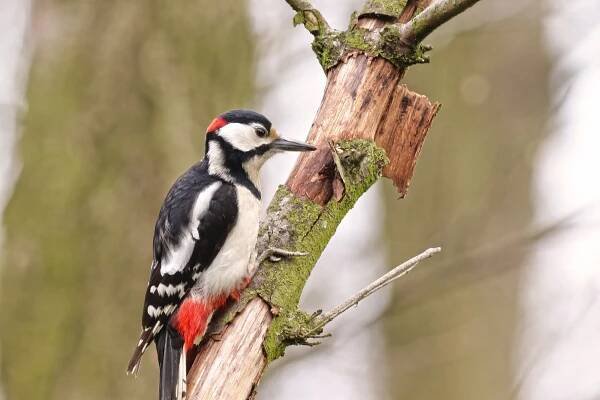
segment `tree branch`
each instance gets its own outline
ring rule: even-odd
[[[480,0],[437,0],[418,14],[411,20],[401,26],[402,38],[411,44],[416,45],[422,41],[437,28],[454,17],[472,6]]]
[[[430,248],[390,270],[385,274],[362,289],[354,295],[331,310],[323,315],[320,309],[311,315],[306,325],[297,327],[295,332],[288,333],[292,342],[311,346],[319,342],[308,342],[308,339],[312,339],[325,337],[328,335],[321,335],[323,328],[340,315],[352,307],[397,279],[406,275],[422,261],[431,257],[442,250],[439,246],[435,248]]]
[[[285,0],[296,13],[294,20],[294,25],[303,24],[308,31],[315,36],[317,36],[331,32],[330,26],[319,10],[314,7],[310,1],[306,0]]]
[[[353,306],[357,305],[361,301],[389,284],[395,280],[407,274],[422,261],[431,257],[435,254],[441,252],[441,247],[436,247],[428,249],[416,256],[397,266],[367,286],[362,289],[353,296],[330,311],[322,315],[319,319],[319,328],[323,327],[344,312]]]

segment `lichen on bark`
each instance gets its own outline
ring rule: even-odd
[[[363,16],[372,16],[382,18],[395,19],[399,17],[403,10],[406,5],[407,1],[405,0],[370,0],[365,3],[362,9],[360,15]]]
[[[286,346],[293,343],[287,333],[301,331],[302,326],[307,323],[307,314],[297,309],[302,291],[312,269],[341,221],[363,193],[381,176],[383,168],[388,160],[384,151],[368,140],[352,140],[337,143],[335,147],[344,170],[345,180],[344,196],[338,201],[332,200],[323,207],[307,199],[296,196],[286,186],[280,186],[268,210],[268,215],[262,226],[259,242],[261,247],[277,247],[289,250],[309,252],[307,256],[285,259],[278,262],[265,262],[256,274],[250,290],[271,305],[274,318],[264,342],[264,349],[269,362],[283,355]]]
[[[345,55],[355,52],[360,52],[372,57],[378,57],[386,59],[398,68],[405,68],[411,65],[430,62],[424,54],[432,48],[416,44],[408,43],[403,39],[400,27],[396,25],[388,25],[378,32],[359,27],[352,21],[347,31],[329,31],[316,34],[312,46],[314,52],[323,69],[327,71],[339,63]]]

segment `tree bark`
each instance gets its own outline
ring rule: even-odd
[[[286,184],[287,188],[298,197],[302,197],[322,206],[333,200],[337,180],[333,172],[333,158],[327,142],[348,139],[363,139],[374,140],[395,161],[388,163],[383,172],[393,179],[402,196],[406,193],[423,141],[439,105],[430,102],[426,97],[412,92],[399,83],[402,73],[387,61],[380,59],[372,60],[366,55],[358,54],[352,56],[328,73],[328,81],[322,104],[318,112],[308,137],[308,142],[315,144],[319,150],[300,157]],[[255,297],[223,332],[220,342],[210,340],[204,344],[188,376],[190,399],[212,399],[235,400],[247,398],[259,382],[267,360],[261,348],[274,313],[262,297]]]
[[[285,186],[281,187],[271,203],[266,220],[262,224],[259,250],[274,244],[278,248],[310,252],[306,259],[285,261],[283,266],[268,263],[260,268],[250,287],[250,294],[242,304],[232,323],[224,327],[221,340],[205,340],[188,376],[190,399],[242,400],[252,396],[268,363],[280,356],[288,344],[309,344],[300,333],[302,324],[311,324],[313,317],[296,310],[305,281],[324,248],[348,210],[381,174],[392,179],[402,197],[406,193],[425,137],[439,106],[423,96],[413,92],[400,83],[405,70],[385,59],[351,49],[346,49],[339,62],[327,71],[327,83],[323,99],[308,136],[308,141],[318,147],[318,151],[301,154]],[[367,31],[378,31],[386,24],[410,21],[418,9],[418,2],[409,1],[397,20],[369,15],[358,20],[356,26]],[[352,161],[352,154],[361,152],[358,140],[373,143],[385,151],[389,162],[377,169],[374,175],[360,173],[365,160],[370,165],[377,164],[377,157],[361,155],[359,162]],[[328,26],[318,13],[319,23],[313,22],[309,30],[317,37],[318,27]],[[302,7],[292,7],[299,12],[310,12],[309,3],[302,1]],[[335,150],[338,143],[345,143],[340,153]]]
[[[188,375],[188,396],[192,399],[246,399],[254,389],[266,364],[266,359],[263,353],[262,344],[268,327],[272,318],[268,305],[258,297],[248,304],[245,308],[224,331],[219,342],[210,342],[198,355]],[[227,381],[223,381],[223,377],[227,377]]]

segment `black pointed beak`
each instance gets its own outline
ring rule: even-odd
[[[279,151],[296,151],[300,152],[311,151],[317,150],[315,146],[306,143],[295,141],[293,141],[281,138],[277,138],[279,139],[274,140],[270,145],[272,149]]]

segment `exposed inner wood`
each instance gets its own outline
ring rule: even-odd
[[[263,353],[262,346],[265,334],[272,318],[268,305],[261,298],[256,298],[247,305],[244,309],[224,331],[218,341],[210,339],[200,352],[188,374],[188,399],[246,399],[251,393],[259,380],[266,363]]]
[[[364,138],[373,140],[387,152],[390,162],[383,175],[393,180],[402,197],[406,192],[425,135],[439,106],[430,102],[425,96],[418,95],[408,90],[400,81],[403,73],[384,59],[373,59],[363,54],[349,54],[344,61],[330,71],[324,97],[308,136],[308,142],[318,146],[317,151],[301,155],[286,184],[296,195],[308,198],[324,206],[331,198],[334,191],[334,179],[323,173],[333,161],[327,142],[333,140]],[[372,28],[381,25],[380,20],[364,19],[359,22],[364,27]]]
[[[303,154],[299,159],[287,182],[288,187],[298,196],[306,197],[322,205],[328,202],[333,194],[333,179],[323,174],[325,167],[333,162],[327,143],[328,140],[364,138],[373,140],[387,152],[390,162],[384,171],[384,176],[393,180],[401,195],[405,195],[425,135],[439,106],[430,102],[426,97],[415,94],[399,83],[399,74],[391,64],[381,59],[372,60],[363,55],[353,56],[330,72],[325,96],[307,140],[318,147],[317,151]]]

